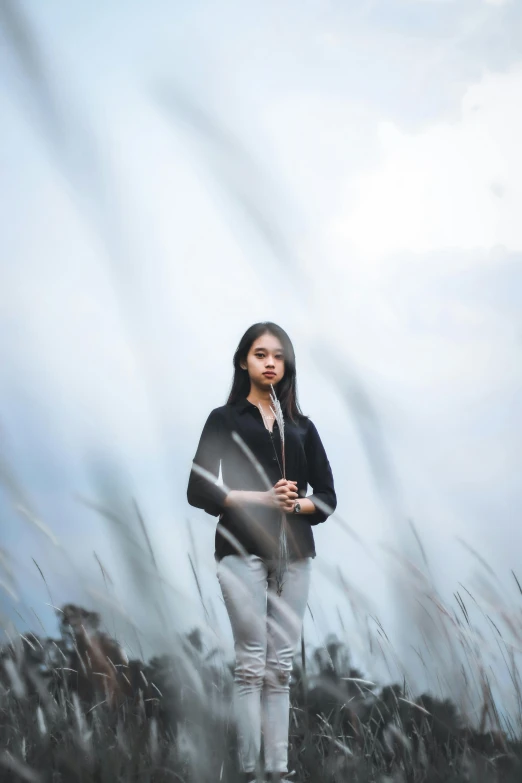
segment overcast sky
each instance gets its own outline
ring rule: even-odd
[[[1,578],[18,601],[18,613],[31,622],[31,606],[51,628],[51,600],[31,559],[45,570],[55,604],[76,600],[98,607],[113,601],[147,632],[155,629],[143,581],[134,584],[112,526],[78,504],[76,494],[93,498],[101,492],[101,475],[139,499],[167,585],[164,586],[179,628],[207,622],[226,647],[230,634],[213,569],[214,518],[187,506],[186,479],[204,420],[211,409],[225,403],[232,372],[232,354],[244,330],[258,319],[280,322],[294,340],[302,409],[314,419],[329,455],[338,491],[338,513],[362,539],[361,545],[334,518],[316,530],[317,556],[306,641],[315,645],[344,625],[356,661],[368,674],[384,677],[383,660],[370,656],[364,615],[378,616],[403,661],[410,656],[417,615],[384,543],[425,567],[407,521],[415,520],[439,594],[449,601],[461,582],[472,590],[476,571],[485,573],[458,538],[480,553],[509,587],[503,594],[515,600],[510,568],[521,575],[522,8],[501,0],[364,0],[341,2],[25,2],[25,25],[4,10],[0,15],[0,417],[3,455],[26,495],[4,490],[1,529],[13,575]],[[188,564],[188,519],[207,606],[215,606],[216,618],[205,618]],[[95,549],[115,584],[106,587],[93,554]],[[40,527],[12,508],[21,504],[38,517]],[[6,592],[5,613],[14,618],[14,597]],[[350,594],[334,583],[339,566]],[[354,621],[350,600],[362,609],[360,624]]]

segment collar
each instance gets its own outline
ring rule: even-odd
[[[235,402],[235,406],[240,414],[246,411],[251,410],[249,411],[255,410],[259,411],[259,409],[244,396]]]
[[[254,412],[254,411],[260,414],[261,416],[261,412],[257,406],[249,401],[246,397],[242,397],[234,403],[235,406],[239,413],[242,414],[247,411]],[[287,418],[286,414],[282,414],[285,422]]]

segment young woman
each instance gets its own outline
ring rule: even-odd
[[[259,768],[261,738],[263,734],[265,770],[269,780],[283,780],[287,771],[289,720],[289,690],[293,659],[299,639],[308,596],[312,559],[316,556],[312,526],[325,521],[336,507],[336,496],[330,463],[314,423],[301,413],[297,400],[295,352],[286,331],[270,321],[252,325],[243,336],[234,355],[234,377],[227,404],[212,410],[203,428],[188,481],[187,502],[219,518],[215,540],[217,574],[233,632],[236,656],[235,677],[235,701],[238,732],[240,769],[246,781],[253,781]],[[284,450],[280,430],[270,399],[274,391],[283,410]],[[286,532],[286,549],[282,587],[275,578],[281,565],[281,524]],[[221,464],[222,485],[216,484]],[[310,484],[313,494],[305,495]]]

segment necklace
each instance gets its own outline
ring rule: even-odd
[[[263,421],[265,424],[265,426],[267,426],[267,422],[272,422],[275,418],[275,414],[271,413],[265,413],[265,412],[260,402],[259,402],[257,406],[261,414]],[[270,430],[269,426],[266,428]]]

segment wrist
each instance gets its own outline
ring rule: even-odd
[[[273,489],[269,489],[259,493],[261,496],[260,500],[261,504],[267,506],[271,507],[277,505]]]
[[[234,490],[230,490],[225,499],[225,506],[236,506],[248,504],[252,504],[271,505],[270,490],[264,491]]]
[[[225,497],[224,501],[224,505],[225,507],[229,507],[235,504],[236,499],[238,492],[235,490],[230,490]]]

